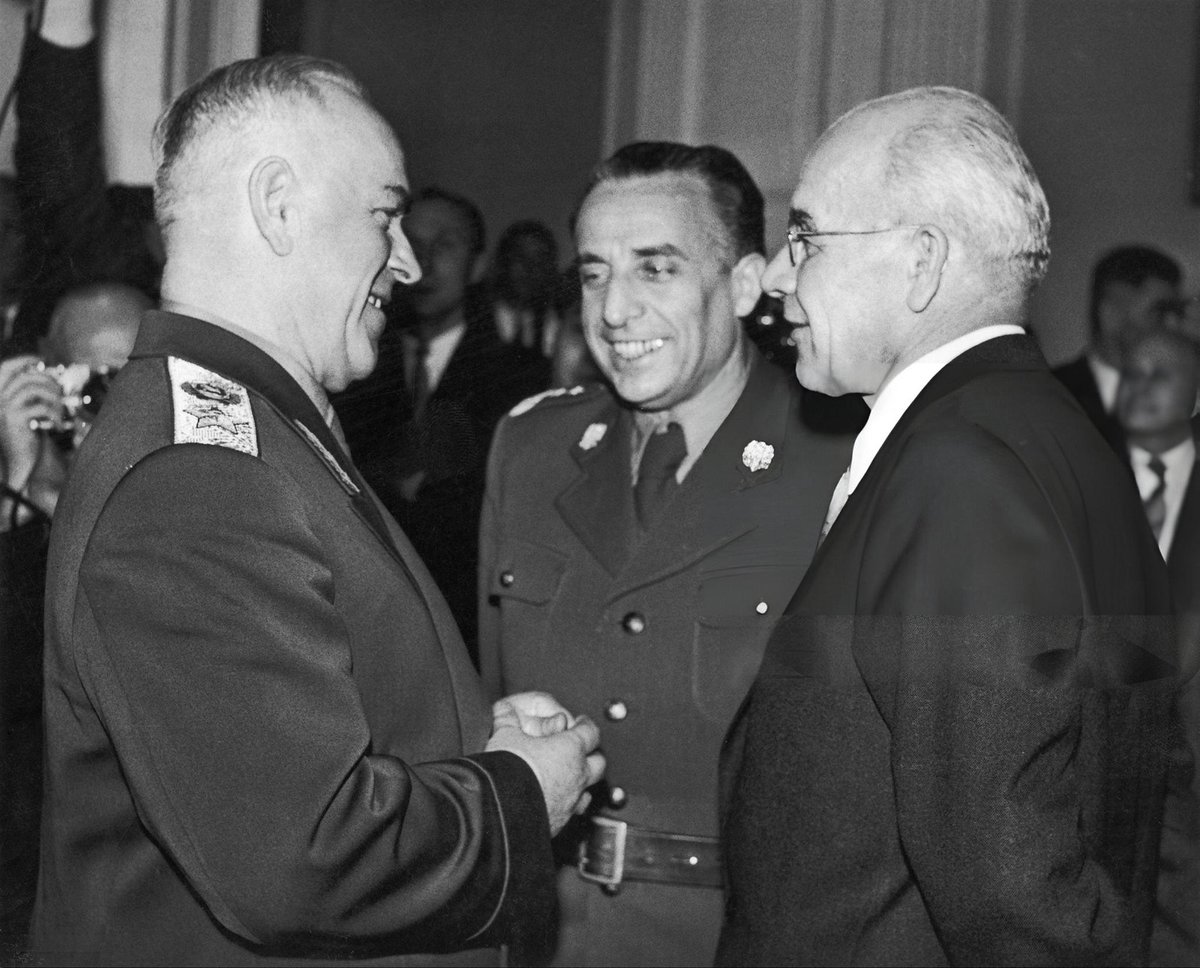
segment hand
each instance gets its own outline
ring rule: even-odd
[[[530,765],[543,791],[552,836],[558,833],[574,813],[585,808],[590,797],[585,791],[603,776],[605,764],[603,755],[597,751],[600,731],[588,717],[582,715],[564,729],[540,736],[531,736],[523,729],[521,707],[529,708],[523,698],[531,693],[499,701],[494,708],[494,732],[486,747],[487,751],[505,750],[520,756]],[[526,722],[541,722],[535,729],[548,729],[547,721],[570,716],[564,710],[545,716],[526,713]],[[549,700],[555,702],[544,694],[532,694]],[[522,700],[514,705],[512,698]]]
[[[26,355],[11,358],[0,362],[0,453],[4,474],[3,482],[14,490],[22,491],[37,466],[44,441],[42,435],[31,427],[31,422],[38,420],[57,421],[61,415],[61,388],[52,376],[36,368],[37,357]]]
[[[552,735],[573,726],[576,720],[557,700],[547,693],[531,691],[508,696],[493,705],[494,730],[514,712],[517,716],[522,730],[527,736],[540,737]]]

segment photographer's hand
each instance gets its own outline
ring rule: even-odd
[[[44,436],[30,426],[33,421],[44,420],[58,421],[61,415],[62,403],[59,385],[50,374],[37,369],[38,360],[35,356],[24,355],[0,361],[0,480],[13,490],[20,492],[26,487],[38,464],[44,442]]]

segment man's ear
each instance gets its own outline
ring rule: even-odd
[[[915,230],[910,240],[910,260],[908,270],[909,288],[906,299],[906,305],[911,312],[921,313],[929,306],[940,287],[941,279],[949,254],[949,241],[944,232],[935,225],[923,224]]]
[[[295,173],[288,162],[281,157],[273,156],[258,162],[251,173],[248,184],[250,207],[258,230],[276,255],[287,256],[292,250],[298,225],[298,213],[294,204],[296,181]]]
[[[741,318],[751,314],[762,295],[761,280],[767,265],[765,257],[758,253],[751,253],[742,257],[734,266],[731,273],[731,282],[734,301],[735,314]]]

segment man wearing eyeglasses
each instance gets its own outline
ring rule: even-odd
[[[527,402],[500,423],[492,450],[481,536],[481,661],[495,695],[534,682],[604,723],[609,784],[593,794],[594,813],[556,838],[564,868],[559,877],[560,922],[547,925],[543,951],[516,952],[522,962],[548,959],[560,965],[696,965],[712,963],[721,917],[716,765],[723,736],[750,684],[774,619],[795,590],[814,551],[829,494],[849,453],[848,438],[809,431],[798,385],[756,352],[740,322],[759,301],[764,248],[762,195],[741,163],[723,148],[654,142],[625,145],[596,169],[575,220],[584,335],[609,386],[583,387]]]
[[[732,731],[722,774],[731,792],[722,827],[729,894],[718,960],[722,964],[991,964],[1142,963],[1153,909],[1175,667],[1166,622],[1166,576],[1127,474],[1053,376],[1026,331],[1027,299],[1047,266],[1049,214],[1043,191],[1009,124],[982,98],[951,88],[920,88],[863,104],[836,122],[806,161],[793,199],[788,241],[762,277],[765,291],[781,296],[799,353],[797,376],[805,386],[832,394],[863,394],[873,406],[827,514],[825,539],[768,644],[759,673]]]

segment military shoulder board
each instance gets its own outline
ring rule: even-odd
[[[508,417],[518,417],[528,412],[544,400],[565,396],[576,396],[583,393],[585,388],[581,385],[570,388],[552,388],[526,398],[515,405],[508,413]]]
[[[172,390],[175,443],[194,443],[222,446],[255,456],[260,453],[255,420],[246,388],[214,372],[184,359],[168,357],[168,368]]]

